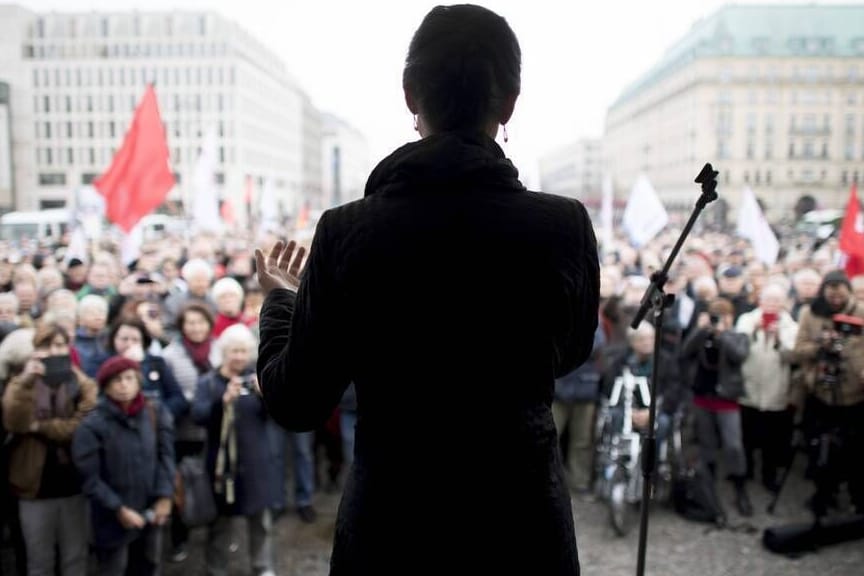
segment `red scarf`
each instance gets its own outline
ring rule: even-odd
[[[249,327],[253,326],[256,322],[255,318],[249,317],[242,313],[234,318],[220,313],[216,316],[214,325],[213,336],[217,338],[228,328],[237,324],[243,324]]]
[[[111,401],[115,403],[127,416],[134,416],[143,410],[146,404],[145,397],[140,391],[137,396],[125,408],[123,405],[112,398]]]
[[[202,342],[196,344],[183,335],[183,345],[200,375],[210,371],[212,368],[209,357],[211,352],[212,338],[209,338]]]

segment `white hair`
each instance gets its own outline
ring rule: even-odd
[[[231,293],[237,295],[241,300],[244,296],[244,291],[241,285],[234,278],[226,277],[217,281],[213,286],[211,290],[211,295],[214,300],[218,300],[222,295]]]
[[[0,345],[0,381],[6,381],[10,376],[10,369],[14,366],[22,367],[30,357],[34,350],[33,339],[35,334],[35,330],[31,328],[20,328],[7,335]]]
[[[226,349],[231,346],[243,346],[250,350],[253,360],[257,357],[257,348],[258,342],[251,330],[243,324],[235,324],[226,329],[220,336],[217,341],[217,348],[221,357],[224,357]]]
[[[65,289],[57,289],[49,294],[46,300],[47,309],[54,309],[58,304],[59,300],[61,304],[63,299],[68,300],[73,308],[74,309],[77,304],[77,299],[75,295],[72,291]]]
[[[109,311],[109,307],[108,303],[104,297],[95,294],[91,294],[84,297],[78,304],[77,310],[79,315],[84,315],[85,312],[92,312],[107,317]]]
[[[802,281],[809,280],[814,280],[818,283],[821,283],[822,277],[817,271],[811,268],[804,268],[799,270],[794,274],[792,279],[793,285],[795,285]]]
[[[193,276],[201,274],[206,275],[211,281],[214,276],[214,272],[212,267],[209,263],[202,259],[190,259],[182,268],[181,274],[184,279],[188,279]]]
[[[774,296],[784,300],[786,299],[788,292],[781,284],[772,282],[763,287],[760,293],[760,302],[764,301],[768,296]]]
[[[627,341],[632,344],[635,339],[640,336],[648,336],[653,338],[655,334],[655,328],[649,321],[644,321],[636,328],[628,327],[626,333]]]
[[[692,286],[693,292],[697,295],[704,290],[710,290],[712,294],[716,296],[718,292],[717,282],[710,276],[704,275],[696,278],[693,282]]]
[[[19,301],[16,295],[12,292],[4,292],[0,294],[0,304],[6,304],[11,305],[16,312],[18,311],[19,307]]]

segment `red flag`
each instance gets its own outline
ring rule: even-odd
[[[140,219],[151,212],[164,201],[171,188],[175,185],[175,178],[169,166],[169,153],[163,124],[160,117],[155,91],[152,85],[148,85],[144,95],[136,110],[130,127],[119,150],[115,155],[108,170],[94,182],[94,186],[106,199],[107,218],[128,233]]]
[[[235,215],[233,205],[230,199],[226,199],[222,202],[221,211],[221,216],[223,220],[229,227],[233,227],[235,223]]]
[[[839,248],[846,256],[845,269],[848,277],[851,278],[855,276],[864,274],[864,221],[862,217],[859,200],[857,194],[857,187],[854,182],[850,189],[850,194],[842,224],[839,240]]]

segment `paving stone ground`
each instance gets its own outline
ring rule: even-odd
[[[810,519],[802,504],[811,489],[802,481],[793,481],[786,491],[773,518],[764,512],[770,496],[758,486],[751,487],[751,495],[756,513],[749,521],[759,532],[711,531],[704,525],[685,521],[660,505],[652,511],[646,574],[660,576],[864,576],[864,541],[841,544],[794,560],[768,553],[761,547],[761,530],[768,526]],[[319,494],[316,501],[320,519],[312,525],[303,525],[293,513],[280,518],[276,528],[277,572],[280,576],[326,576],[339,496]],[[618,537],[612,532],[605,503],[580,500],[576,498],[573,505],[583,575],[626,576],[635,575],[638,535],[638,522],[627,537]],[[167,565],[163,573],[169,576],[190,576],[203,573],[203,557],[201,551],[204,533],[195,533],[190,559],[180,565]],[[245,545],[242,530],[238,530],[239,549],[232,557],[232,574],[245,574]],[[721,495],[728,510],[732,509],[731,493],[725,490]],[[734,524],[744,522],[730,511],[730,521]]]

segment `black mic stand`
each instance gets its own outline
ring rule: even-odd
[[[648,311],[652,310],[655,332],[648,427],[646,436],[643,440],[641,452],[643,483],[637,565],[637,576],[644,576],[647,541],[649,507],[656,464],[657,441],[655,431],[656,407],[656,389],[660,363],[661,341],[665,310],[673,304],[675,296],[666,294],[664,290],[670,268],[700,214],[709,203],[717,199],[716,189],[718,172],[713,169],[710,163],[706,163],[694,182],[701,184],[702,192],[688,221],[671,252],[667,258],[662,269],[652,274],[651,282],[642,299],[640,307],[630,326],[634,329],[638,328]]]

